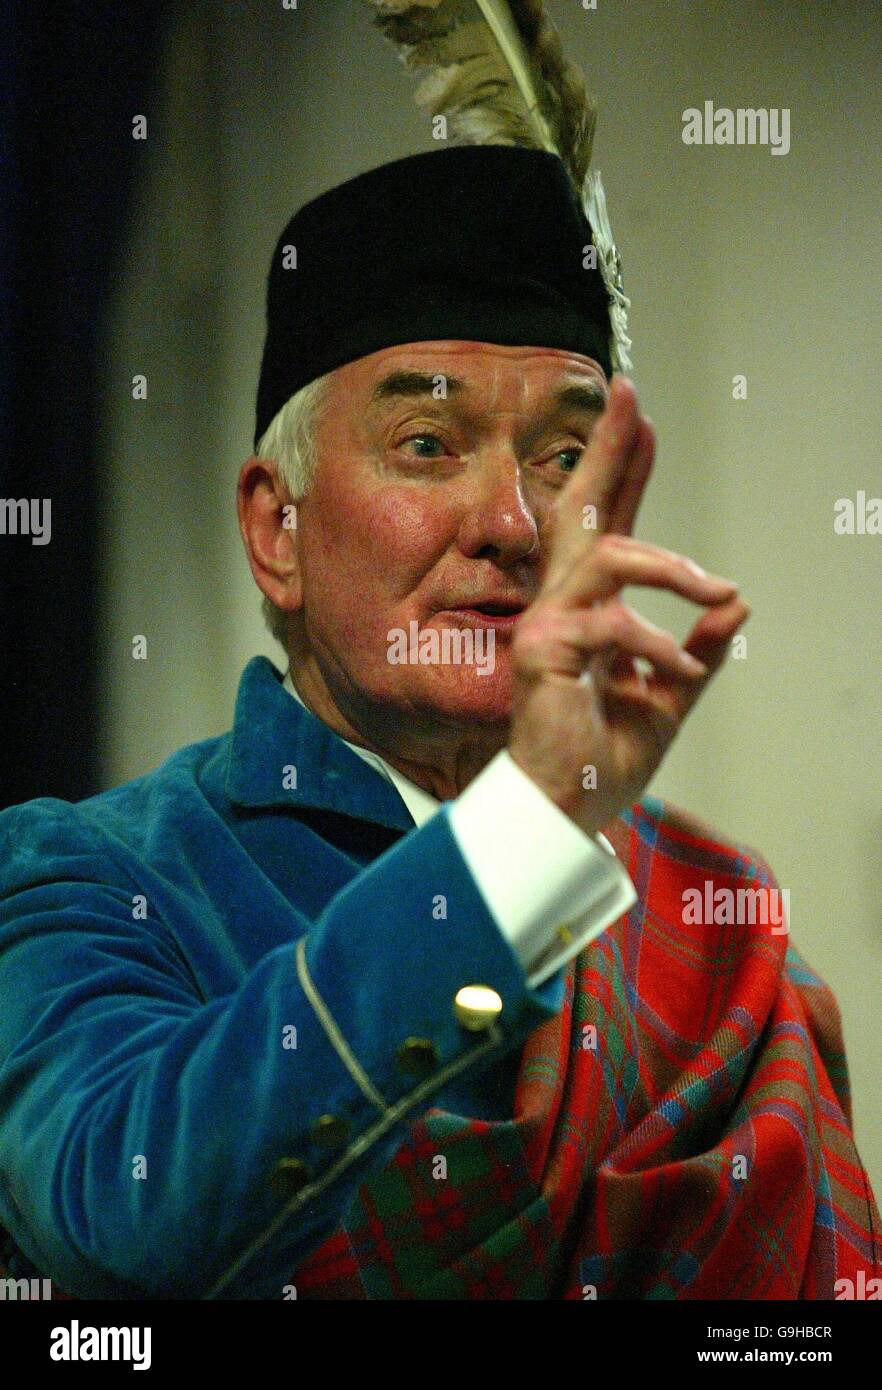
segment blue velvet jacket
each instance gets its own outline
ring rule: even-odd
[[[534,991],[490,914],[454,840],[446,806],[418,830],[395,788],[282,688],[281,675],[265,657],[255,657],[242,674],[231,732],[181,749],[152,773],[77,804],[43,797],[0,812],[0,1223],[11,1238],[14,1273],[39,1272],[69,1294],[84,1297],[280,1298],[288,1272],[336,1227],[365,1176],[390,1160],[410,1120],[433,1104],[490,1119],[507,1113],[521,1046],[529,1033],[563,1005],[563,971]],[[475,982],[492,987],[504,1002],[498,1021],[478,1033],[462,1027],[452,1006],[459,988]],[[432,911],[439,894],[446,896],[446,919]]]

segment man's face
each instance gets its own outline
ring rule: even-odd
[[[504,347],[476,342],[444,341],[396,346],[349,363],[335,373],[317,436],[318,464],[314,485],[297,508],[297,545],[303,589],[303,622],[308,645],[338,706],[344,708],[364,697],[415,718],[453,726],[505,723],[509,718],[512,694],[511,641],[516,615],[534,599],[544,572],[551,524],[558,498],[586,446],[606,396],[606,379],[599,365],[581,355],[554,349]],[[411,634],[413,622],[420,634],[436,628],[439,654],[444,654],[444,629],[472,632],[473,662],[390,662],[393,633]],[[468,644],[456,647],[447,636],[447,653],[468,654]],[[509,610],[507,617],[480,610],[492,607]],[[422,650],[431,654],[430,638],[421,636]]]

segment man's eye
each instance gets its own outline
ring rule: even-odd
[[[567,456],[573,456],[570,466],[563,465],[563,471],[568,472],[572,472],[578,465],[580,459],[584,449],[581,447],[571,447],[567,449],[559,451],[552,457],[556,459],[563,459]]]
[[[439,457],[444,448],[443,441],[437,436],[431,433],[419,433],[402,440],[398,447],[403,448],[408,444],[416,444],[424,441],[428,441],[435,445],[439,446],[439,452],[426,452],[418,451],[418,457],[425,458]]]

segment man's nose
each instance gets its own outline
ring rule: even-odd
[[[539,534],[535,515],[525,499],[521,469],[512,450],[497,449],[485,457],[469,478],[469,490],[464,502],[459,538],[460,550],[471,558],[491,558],[500,565],[508,565],[534,556],[539,550]]]

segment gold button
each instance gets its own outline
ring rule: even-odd
[[[311,1137],[316,1145],[327,1148],[334,1148],[344,1143],[349,1134],[350,1126],[346,1120],[333,1114],[327,1113],[320,1116],[313,1126]]]
[[[304,1187],[311,1179],[310,1171],[306,1164],[296,1158],[284,1158],[277,1164],[271,1179],[271,1185],[274,1191],[280,1198],[287,1199],[292,1197]]]
[[[503,1008],[502,1000],[498,993],[489,987],[481,985],[469,985],[457,991],[454,1002],[454,1011],[459,1024],[467,1030],[476,1032],[485,1030],[499,1017]]]
[[[408,1037],[397,1050],[397,1061],[400,1068],[408,1074],[418,1077],[426,1077],[432,1073],[438,1064],[438,1055],[436,1045],[427,1038]]]

